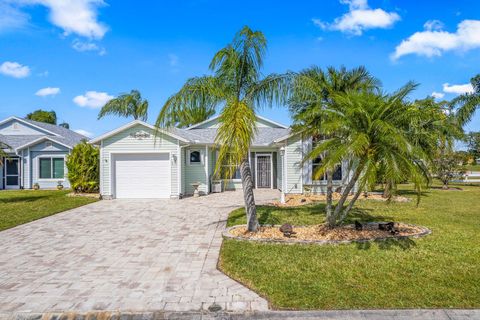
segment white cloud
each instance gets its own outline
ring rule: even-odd
[[[474,89],[472,85],[470,84],[450,85],[449,83],[445,83],[444,85],[443,83],[443,90],[445,93],[462,94],[469,93],[473,93],[474,91]]]
[[[4,75],[9,76],[16,78],[24,78],[29,76],[30,74],[30,68],[27,66],[22,65],[16,62],[13,62],[7,61],[0,65],[0,73]]]
[[[436,91],[432,92],[431,96],[436,99],[442,99],[445,95],[446,94],[439,92],[434,92]]]
[[[54,96],[60,93],[60,88],[56,87],[47,87],[39,90],[35,93],[35,95],[43,97],[48,96]]]
[[[89,38],[101,39],[107,31],[108,29],[106,25],[98,21],[98,8],[107,4],[102,0],[9,0],[10,3],[17,6],[34,5],[41,5],[49,9],[49,19],[51,23],[63,30],[65,35],[74,34]]]
[[[93,136],[93,133],[90,132],[82,129],[77,129],[73,131],[75,132],[82,135],[87,137],[90,138]]]
[[[349,12],[337,18],[331,23],[324,22],[318,19],[312,19],[313,23],[317,26],[325,30],[334,30],[358,36],[362,34],[365,30],[378,28],[383,29],[391,27],[396,22],[400,20],[400,16],[394,12],[387,12],[380,8],[374,9],[370,8],[366,0],[340,0],[340,3],[349,5]]]
[[[443,25],[436,22],[432,23],[432,21],[428,22],[424,25],[425,29],[424,31],[417,32],[401,42],[396,48],[391,58],[395,60],[405,55],[414,54],[427,57],[440,56],[445,52],[455,50],[466,51],[480,47],[480,20],[464,20],[458,24],[456,32],[452,33],[443,30]]]
[[[105,92],[89,91],[88,91],[83,95],[81,95],[74,97],[73,102],[82,107],[85,107],[95,109],[103,107],[108,101],[114,98],[114,97],[110,95]]]
[[[28,24],[29,20],[29,16],[10,4],[5,2],[0,2],[0,32],[6,31],[8,30],[21,28]]]
[[[78,39],[75,39],[72,44],[72,48],[80,52],[93,51],[97,51],[99,55],[103,55],[102,56],[106,54],[106,52],[105,48],[99,46],[95,43],[91,42],[84,42]]]
[[[430,31],[438,30],[442,30],[444,26],[443,22],[442,22],[438,20],[428,20],[424,25],[424,29]]]

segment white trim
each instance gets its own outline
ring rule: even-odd
[[[5,161],[13,161],[17,161],[17,171],[18,171],[17,175],[7,175],[7,167],[6,162],[5,162],[3,167],[4,169],[4,176],[3,174],[4,180],[4,184],[5,190],[9,190],[20,189],[21,184],[20,183],[20,175],[21,171],[20,164],[20,156],[16,157],[12,157],[9,159],[5,159]],[[7,185],[7,178],[8,176],[12,176],[17,177],[17,184],[15,185]]]
[[[47,136],[43,136],[45,137],[41,137],[35,140],[23,145],[16,148],[15,151],[18,151],[30,146],[35,145],[45,140],[48,140],[52,142],[56,143],[65,147],[71,150],[72,150],[72,147],[58,141]]]
[[[182,160],[180,142],[178,139],[177,150],[177,191],[179,199],[182,192],[182,182],[183,182],[181,178],[181,158]]]
[[[203,151],[199,148],[193,148],[187,150],[187,164],[190,166],[203,166],[204,164],[204,158]],[[200,162],[191,162],[190,160],[190,156],[192,152],[198,152],[200,155]]]
[[[287,193],[288,191],[288,182],[287,178],[288,174],[288,167],[287,169],[288,161],[288,155],[287,157],[288,151],[287,149],[288,145],[288,141],[286,141],[285,144],[284,161],[284,169],[285,177],[284,175],[285,186],[284,193]]]
[[[219,115],[213,117],[201,122],[185,128],[185,130],[188,130],[196,128],[205,124],[206,123],[216,120],[221,116]],[[289,127],[274,121],[258,115],[256,115],[256,118],[264,121],[279,127],[285,129],[286,129]]]
[[[272,143],[279,143],[288,139],[295,136],[301,134],[299,133],[294,133],[293,132],[289,133],[289,134],[274,140]]]
[[[178,140],[184,142],[188,143],[190,141],[176,135],[165,130],[161,129],[158,128],[143,121],[139,120],[135,120],[131,122],[118,128],[108,132],[100,136],[90,140],[89,143],[94,144],[96,144],[102,140],[117,134],[136,125],[142,125],[153,130],[157,130],[157,129],[163,134],[165,134]]]
[[[104,162],[103,159],[103,141],[101,141],[99,153],[99,171],[100,169],[99,176],[100,181],[99,186],[99,191],[100,195],[103,195],[103,184],[104,180],[103,167]]]
[[[115,200],[116,196],[115,183],[115,178],[112,174],[113,160],[115,155],[130,154],[128,155],[135,154],[168,154],[169,156],[170,172],[169,176],[170,176],[169,186],[170,192],[170,198],[172,195],[172,176],[171,172],[172,164],[172,152],[170,151],[165,151],[155,150],[153,151],[145,151],[147,152],[139,151],[110,151],[109,155],[110,187],[110,194]]]
[[[12,120],[16,120],[28,125],[36,128],[41,130],[42,131],[47,132],[55,136],[60,136],[60,135],[49,130],[36,125],[31,123],[28,121],[24,119],[16,117],[17,116],[12,116],[0,121],[0,125],[1,125],[8,122]]]
[[[51,155],[45,154],[47,155],[40,155],[36,157],[36,165],[38,174],[36,182],[43,182],[62,181],[62,182],[66,181],[65,177],[66,167],[66,155]],[[62,158],[64,162],[64,177],[62,178],[41,178],[40,175],[40,159],[45,159],[43,158],[55,159]],[[53,175],[53,161],[51,161],[51,175]]]
[[[206,193],[208,194],[210,193],[210,189],[209,172],[209,167],[208,150],[208,146],[205,146],[205,165],[206,171],[205,169],[206,175]]]

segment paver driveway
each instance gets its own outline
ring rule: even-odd
[[[102,201],[20,226],[0,233],[0,312],[27,312],[113,310],[128,311],[155,310],[173,310],[178,311],[207,309],[214,301],[227,310],[268,310],[267,302],[249,289],[232,280],[215,268],[222,239],[221,235],[228,213],[242,202],[242,192],[226,192],[198,198],[180,200],[124,200]],[[279,196],[273,190],[259,190],[256,194],[257,202],[261,203]]]

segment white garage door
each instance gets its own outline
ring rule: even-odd
[[[168,153],[158,153],[154,154],[118,154],[114,156],[114,162],[115,198],[169,198],[171,193],[171,167]]]

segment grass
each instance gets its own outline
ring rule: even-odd
[[[97,201],[96,199],[83,197],[68,197],[65,195],[71,191],[64,190],[60,191],[56,190],[18,190],[12,191],[9,190],[5,191],[0,191],[0,231],[22,224],[39,219],[67,210],[82,206]]]
[[[374,201],[360,201],[350,220],[368,221],[377,220],[391,220],[422,225],[431,229],[433,233],[425,238],[401,241],[373,242],[365,244],[333,245],[328,246],[263,244],[225,239],[222,247],[219,266],[226,274],[243,283],[268,299],[273,307],[279,309],[346,309],[393,308],[480,308],[480,211],[477,201],[480,197],[480,186],[462,186],[463,191],[446,191],[435,189],[426,192],[418,209],[414,201],[407,203],[386,203]],[[295,225],[323,223],[324,219],[324,205],[294,208],[258,207],[259,222],[280,224],[287,222]],[[245,223],[243,208],[230,213],[228,226]]]
[[[466,167],[468,171],[480,171],[480,164],[477,164],[473,165],[467,165]]]

